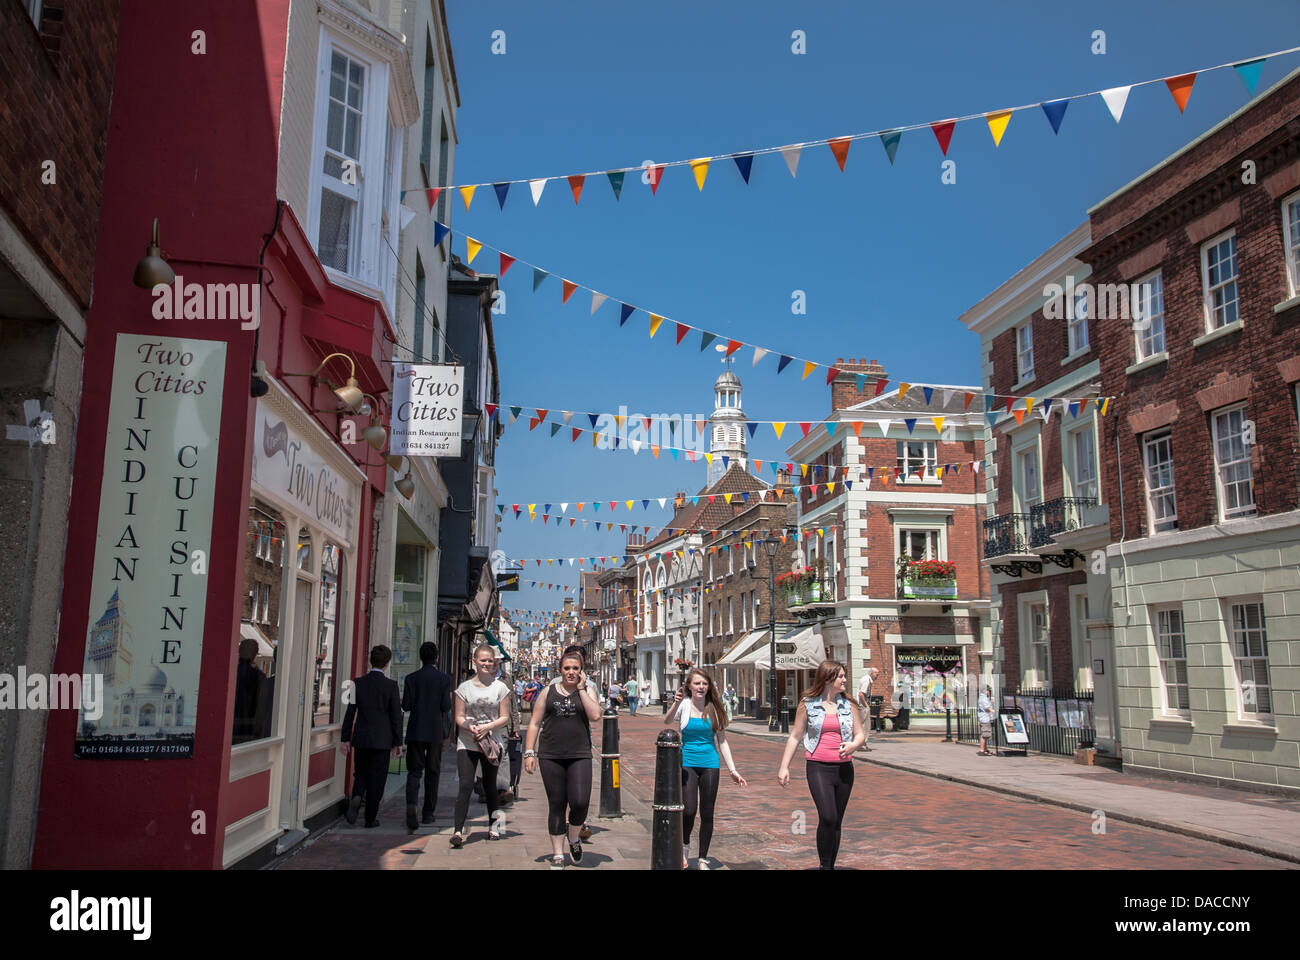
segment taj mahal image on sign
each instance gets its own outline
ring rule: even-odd
[[[78,756],[192,756],[194,734],[193,705],[170,684],[164,671],[157,663],[137,661],[135,648],[137,639],[128,619],[119,591],[115,589],[102,614],[90,628],[83,671],[88,674],[101,674],[104,679],[104,713],[97,723],[82,718],[77,735],[76,752]]]

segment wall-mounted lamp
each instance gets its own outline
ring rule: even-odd
[[[157,217],[153,221],[152,242],[147,246],[146,254],[138,263],[134,272],[133,283],[139,287],[150,290],[158,284],[171,285],[175,280],[175,273],[162,257],[159,240],[159,222]]]
[[[407,475],[396,481],[394,485],[397,491],[406,499],[411,499],[415,490],[415,486],[408,469]]]
[[[404,457],[400,455],[390,454],[385,454],[384,459],[392,470],[396,473],[400,472],[403,465]]]
[[[379,421],[379,414],[380,404],[379,400],[368,394],[362,394],[366,399],[370,401],[369,405],[363,405],[361,412],[365,414],[369,414],[371,418],[370,423],[362,432],[362,437],[364,441],[377,451],[382,452],[387,443],[387,432]]]
[[[328,362],[335,357],[341,357],[348,360],[350,367],[350,375],[346,385],[337,388],[328,379],[324,380],[332,389],[337,398],[355,414],[360,413],[365,395],[362,391],[355,376],[355,363],[351,357],[346,354],[336,352],[327,356],[315,370],[308,374],[284,372],[283,376],[304,376],[317,377]]]

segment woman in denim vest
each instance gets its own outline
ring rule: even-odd
[[[819,817],[816,839],[821,870],[833,870],[840,842],[842,820],[850,797],[854,776],[852,754],[865,743],[865,732],[858,707],[844,693],[848,677],[844,666],[836,661],[825,661],[819,667],[810,688],[804,691],[778,772],[778,782],[785,787],[790,781],[789,764],[802,737],[806,753],[806,770],[809,789]]]

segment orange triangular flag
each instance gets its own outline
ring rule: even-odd
[[[806,360],[803,375],[801,379],[806,379],[812,370],[816,368],[817,364]]]
[[[1013,415],[1017,421],[1018,424],[1022,424],[1025,416],[1025,411],[1021,409],[1017,409],[1012,411]]]
[[[1190,96],[1197,73],[1192,73],[1175,77],[1169,78],[1165,81],[1181,113],[1183,113]]]
[[[828,145],[834,155],[839,167],[844,172],[847,155],[851,141],[851,138],[839,138],[828,141]]]
[[[850,425],[856,436],[860,438],[861,431],[864,425],[862,421],[855,421],[850,423]]]
[[[562,278],[562,286],[563,290],[562,299],[562,303],[566,303],[573,293],[577,288],[577,284],[571,281],[566,280]]]
[[[585,179],[585,175],[575,175],[567,177],[575,202],[575,206],[579,201]]]

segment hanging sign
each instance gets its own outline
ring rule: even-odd
[[[119,334],[116,341],[92,578],[83,674],[103,677],[103,693],[95,707],[83,703],[75,741],[75,756],[97,758],[192,757],[204,627],[226,350],[224,342]]]
[[[390,452],[399,455],[455,458],[461,456],[461,440],[464,367],[456,365],[429,365],[395,362],[394,371]]]
[[[282,420],[271,404],[259,398],[256,415],[252,472],[252,480],[261,493],[318,524],[346,547],[351,547],[360,492],[359,486],[332,468],[315,448]]]

